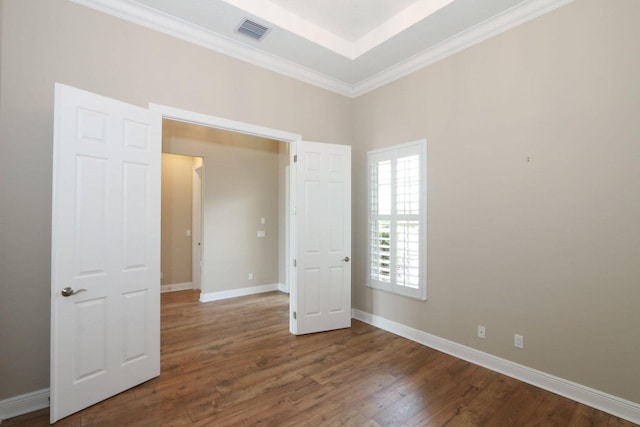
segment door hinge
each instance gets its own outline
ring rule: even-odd
[[[298,158],[297,154],[295,155],[294,156],[294,163],[297,163],[297,156]]]
[[[296,267],[297,267],[297,261],[295,258],[293,261],[293,266]]]
[[[294,310],[293,315],[293,319],[296,320],[297,318],[297,314]]]

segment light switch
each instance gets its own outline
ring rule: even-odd
[[[187,229],[185,233],[186,235],[186,237],[190,237],[191,235],[191,230],[189,229]]]
[[[265,218],[263,216],[261,219],[261,223],[263,226],[266,222]]]

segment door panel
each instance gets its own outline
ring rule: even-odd
[[[74,323],[76,336],[74,354],[74,371],[73,382],[77,384],[100,375],[104,375],[107,370],[106,358],[107,340],[106,322],[107,318],[106,311],[106,298],[100,298],[76,303],[73,309],[75,312],[72,318],[77,321]]]
[[[301,142],[297,144],[296,183],[296,226],[297,240],[296,244],[297,278],[292,298],[293,310],[296,316],[292,330],[296,335],[349,327],[351,323],[351,265],[349,261],[351,246],[351,152],[349,146],[308,142]]]
[[[52,226],[51,352],[51,422],[55,421],[158,375],[160,358],[159,345],[160,320],[159,309],[159,276],[161,116],[157,113],[66,86],[57,84],[55,105]],[[68,286],[77,292],[66,297],[60,292]]]
[[[76,229],[74,250],[77,263],[75,268],[78,279],[85,277],[106,274],[107,266],[107,246],[106,221],[107,167],[106,160],[82,156],[77,157],[77,172],[75,176],[75,185],[77,189],[76,206]]]

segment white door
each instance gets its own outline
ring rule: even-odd
[[[160,370],[160,188],[161,114],[63,85],[56,84],[55,93],[52,233],[51,344],[51,423],[158,375]]]
[[[296,281],[292,291],[291,301],[294,320],[292,330],[296,335],[349,327],[351,325],[351,147],[347,146],[300,141],[297,145],[296,180],[295,216],[296,226]]]

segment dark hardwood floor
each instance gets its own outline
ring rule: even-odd
[[[355,320],[351,329],[295,337],[288,333],[288,296],[276,292],[203,304],[198,302],[198,294],[195,290],[162,294],[162,369],[159,377],[58,422],[58,426],[223,426],[247,425],[292,426],[396,426],[631,426],[635,425],[565,398],[447,355]],[[2,427],[49,425],[47,409],[2,422]]]

